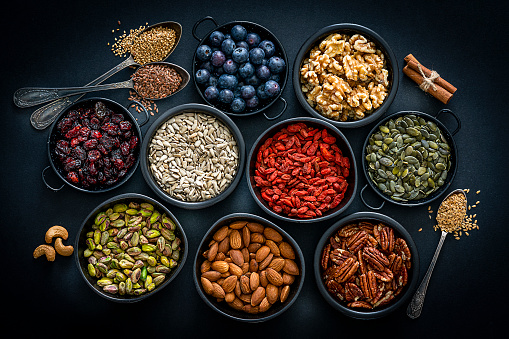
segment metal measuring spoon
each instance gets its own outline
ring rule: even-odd
[[[421,313],[423,306],[426,292],[433,270],[442,247],[448,232],[442,230],[441,237],[431,262],[429,267],[421,283],[415,293],[407,309],[407,314],[410,318],[415,319],[419,317]],[[467,198],[465,192],[461,189],[456,189],[447,195],[442,202],[442,203],[450,197],[451,195],[459,193],[463,194],[465,197],[465,208],[467,205]]]
[[[83,95],[77,95],[70,97],[61,98],[35,110],[30,117],[30,121],[33,127],[39,130],[42,130],[46,128],[54,121],[58,114],[83,97]],[[113,68],[89,83],[86,86],[98,85],[116,73],[130,66],[141,66],[134,61],[134,57],[131,54],[128,58]],[[163,22],[152,25],[146,28],[139,33],[140,34],[156,27],[166,27],[175,30],[175,41],[172,47],[162,61],[166,60],[179,43],[182,33],[182,28],[180,24],[172,21]]]
[[[135,90],[142,98],[152,100],[164,99],[177,93],[185,87],[189,81],[190,76],[185,69],[175,64],[164,62],[155,62],[140,66],[134,75],[150,65],[167,65],[173,68],[181,76],[182,80],[177,90],[163,97],[159,97],[153,98],[142,95],[135,87],[135,81],[132,79],[121,82],[91,86],[54,88],[34,87],[28,87],[17,90],[14,95],[14,101],[24,103],[27,107],[70,96],[92,92],[113,89],[127,88]]]

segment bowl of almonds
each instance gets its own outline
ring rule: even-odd
[[[386,316],[405,304],[414,292],[419,276],[419,260],[416,246],[411,236],[403,226],[390,217],[374,212],[356,212],[334,223],[322,236],[317,246],[314,257],[314,274],[320,292],[325,299],[332,307],[348,316],[359,319],[373,319]]]
[[[235,124],[226,114],[211,106],[191,103],[177,106],[163,113],[149,128],[141,148],[140,160],[142,173],[148,185],[162,199],[178,207],[188,209],[199,209],[211,206],[221,201],[233,192],[241,178],[245,160],[245,145],[241,132]]]
[[[305,263],[301,249],[292,237],[282,229],[268,220],[255,215],[244,213],[235,213],[223,217],[216,221],[203,238],[196,253],[193,272],[195,285],[199,294],[208,306],[226,317],[244,322],[261,322],[274,318],[288,309],[296,300],[303,285],[305,273]]]

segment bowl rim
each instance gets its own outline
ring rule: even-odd
[[[197,248],[193,264],[193,280],[198,293],[205,303],[211,308],[224,316],[241,322],[256,323],[266,321],[274,318],[281,314],[290,308],[297,299],[303,287],[305,278],[305,257],[298,243],[284,229],[272,222],[255,214],[238,212],[226,215],[214,222],[204,235]],[[271,314],[263,315],[263,313],[254,314],[250,314],[231,309],[231,313],[224,311],[217,307],[215,303],[202,289],[201,285],[198,281],[198,272],[200,268],[198,265],[202,250],[206,244],[206,241],[210,241],[212,235],[214,231],[232,221],[245,219],[261,223],[265,226],[271,227],[278,231],[283,237],[283,239],[291,244],[299,259],[300,263],[300,269],[299,282],[296,290],[292,298],[279,305],[280,309]],[[236,312],[246,317],[235,315]]]
[[[76,267],[80,275],[88,286],[96,293],[105,299],[120,303],[131,303],[140,301],[151,296],[165,287],[170,284],[170,282],[176,278],[182,269],[187,259],[189,250],[189,243],[183,227],[170,210],[161,203],[151,197],[137,193],[124,193],[113,197],[102,202],[91,210],[82,223],[76,235],[74,243],[75,250],[73,255],[75,260]],[[82,268],[80,261],[80,248],[84,247],[80,245],[80,238],[90,220],[101,210],[110,205],[127,199],[137,199],[146,201],[154,204],[157,209],[161,210],[169,216],[174,222],[181,235],[184,250],[180,257],[180,262],[176,269],[172,271],[171,276],[168,278],[159,286],[152,291],[138,296],[120,296],[117,294],[109,294],[104,292],[92,284],[87,277],[86,268]]]
[[[310,36],[302,45],[298,52],[294,61],[292,78],[294,91],[299,102],[306,111],[313,116],[326,121],[337,127],[346,128],[355,128],[367,125],[378,119],[387,110],[394,100],[398,90],[400,73],[397,58],[390,46],[378,33],[367,27],[359,24],[349,23],[339,23],[323,27]],[[383,51],[390,65],[392,78],[390,84],[390,91],[381,106],[368,116],[360,120],[354,121],[337,121],[326,117],[322,115],[309,105],[301,89],[300,76],[300,66],[305,56],[309,51],[319,40],[336,31],[356,31],[366,35],[377,43],[377,47]]]
[[[119,187],[129,180],[136,170],[140,162],[141,145],[143,140],[141,129],[137,121],[128,109],[114,100],[102,97],[91,97],[89,98],[85,98],[77,101],[58,114],[50,128],[47,139],[47,150],[49,162],[52,169],[64,183],[77,190],[88,193],[100,193],[107,192]],[[57,126],[61,119],[71,110],[93,101],[102,101],[106,102],[110,105],[114,106],[121,110],[130,119],[133,126],[135,126],[138,138],[138,148],[139,146],[138,155],[136,161],[123,178],[112,186],[96,190],[91,190],[77,186],[67,181],[65,177],[61,174],[55,161],[52,155],[53,150],[52,139],[58,133]]]
[[[167,202],[175,206],[186,209],[200,209],[212,206],[228,197],[235,189],[242,177],[246,159],[245,144],[242,134],[240,130],[230,117],[215,107],[197,103],[188,103],[173,107],[162,114],[150,126],[145,135],[140,151],[140,155],[141,171],[146,182],[153,191],[161,198]],[[187,202],[176,199],[164,192],[154,180],[150,171],[148,163],[148,151],[149,143],[157,129],[165,122],[172,117],[187,112],[195,112],[202,113],[214,116],[229,128],[233,135],[236,141],[239,154],[239,160],[237,172],[234,179],[226,189],[218,195],[208,200],[196,202]]]
[[[335,126],[325,120],[312,117],[295,117],[293,118],[289,118],[272,125],[262,132],[253,144],[246,160],[246,176],[248,187],[252,197],[255,201],[266,213],[283,221],[301,223],[308,223],[319,222],[336,217],[344,212],[348,208],[355,198],[358,185],[358,171],[354,152],[349,141],[343,133]],[[332,213],[324,215],[320,217],[308,219],[303,219],[293,218],[280,214],[276,213],[257,197],[251,179],[251,163],[256,151],[258,150],[260,142],[270,133],[272,135],[284,126],[288,125],[295,122],[308,122],[319,125],[332,131],[338,135],[347,146],[347,150],[341,149],[344,154],[349,152],[350,166],[349,178],[352,178],[353,182],[353,187],[351,196],[342,207]]]
[[[362,147],[361,164],[364,175],[368,185],[372,188],[373,191],[385,201],[402,206],[412,207],[424,205],[432,202],[437,199],[445,193],[451,185],[456,175],[458,166],[458,149],[453,135],[439,119],[427,113],[415,110],[405,110],[392,113],[376,123],[367,135]],[[365,157],[366,153],[366,149],[370,136],[382,125],[391,119],[396,119],[401,116],[407,115],[409,114],[413,114],[429,120],[437,124],[449,143],[453,151],[452,154],[454,157],[452,161],[453,165],[453,169],[452,173],[448,173],[446,180],[442,186],[430,196],[419,200],[405,202],[403,201],[396,201],[381,192],[379,188],[375,186],[368,174],[367,165]]]
[[[192,67],[192,75],[196,90],[204,101],[211,106],[230,116],[248,116],[260,113],[264,111],[276,103],[281,96],[287,84],[289,75],[289,70],[290,66],[288,56],[284,47],[280,40],[276,36],[274,33],[265,27],[255,22],[239,20],[240,21],[231,21],[217,26],[206,33],[195,49],[193,54]],[[196,80],[197,64],[196,57],[196,53],[199,46],[206,44],[206,40],[212,32],[223,29],[226,26],[237,24],[255,26],[257,30],[265,31],[267,34],[280,50],[284,58],[285,64],[284,79],[282,84],[278,82],[280,86],[280,90],[277,96],[273,97],[270,102],[261,108],[250,112],[237,113],[220,110],[213,103],[206,99]]]
[[[339,220],[329,227],[323,234],[317,244],[313,259],[315,280],[320,293],[329,304],[335,309],[350,317],[358,319],[376,319],[388,315],[403,305],[413,294],[419,278],[419,256],[417,247],[412,237],[405,227],[401,225],[398,221],[386,215],[375,212],[355,212]],[[324,286],[321,275],[321,254],[324,247],[330,236],[343,227],[352,222],[363,220],[374,220],[382,222],[393,228],[407,243],[412,255],[412,265],[407,286],[405,288],[406,290],[399,295],[397,300],[385,307],[377,310],[371,310],[361,311],[349,308],[332,297]]]

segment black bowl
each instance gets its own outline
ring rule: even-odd
[[[266,321],[274,318],[286,311],[296,300],[304,284],[305,270],[305,262],[303,254],[299,246],[295,240],[279,226],[259,216],[247,213],[234,213],[225,216],[216,221],[204,236],[199,246],[194,260],[193,277],[196,288],[200,296],[208,306],[217,312],[229,318],[243,322],[247,322],[254,323]],[[274,229],[282,235],[284,241],[288,242],[293,248],[296,255],[295,262],[300,269],[300,273],[292,284],[289,295],[284,303],[277,302],[265,312],[256,314],[252,314],[237,310],[231,307],[225,301],[219,302],[213,297],[209,295],[204,291],[200,281],[201,271],[201,264],[206,260],[202,255],[209,247],[209,243],[212,239],[213,234],[220,228],[231,223],[240,220],[246,220],[250,222],[255,222]]]
[[[324,27],[315,33],[305,41],[298,53],[294,62],[292,79],[294,90],[298,100],[305,110],[313,116],[327,121],[337,127],[344,128],[354,128],[366,125],[378,119],[388,108],[392,103],[396,95],[399,83],[399,69],[396,57],[389,45],[379,34],[368,28],[357,24],[347,23],[341,23]],[[301,66],[304,59],[308,57],[310,50],[316,46],[329,35],[335,33],[362,34],[369,40],[375,43],[377,48],[383,52],[386,58],[387,66],[389,73],[389,92],[382,105],[363,119],[355,121],[339,121],[328,118],[324,116],[317,111],[307,102],[306,97],[301,90],[300,73]]]
[[[219,110],[213,107],[201,104],[190,103],[177,106],[163,113],[150,127],[146,133],[141,149],[141,169],[144,179],[150,187],[160,198],[173,205],[186,209],[199,209],[209,207],[221,201],[233,192],[241,179],[245,164],[245,145],[244,140],[240,131],[233,121],[225,114]],[[239,161],[237,171],[233,180],[227,188],[217,196],[207,200],[195,202],[189,202],[180,200],[173,197],[163,191],[153,176],[149,167],[148,159],[149,153],[149,144],[160,126],[172,117],[187,112],[196,112],[214,116],[228,127],[235,138],[237,144],[239,155]]]
[[[50,129],[47,144],[48,156],[51,167],[61,180],[71,187],[80,191],[91,193],[100,193],[112,190],[124,184],[132,175],[136,170],[139,163],[139,154],[142,137],[140,126],[144,125],[148,120],[148,113],[145,111],[146,118],[140,125],[127,108],[110,99],[95,97],[81,100],[73,104],[59,114]],[[138,144],[135,149],[134,154],[136,161],[122,178],[112,185],[98,185],[91,188],[87,188],[70,182],[66,179],[66,175],[63,166],[61,165],[55,152],[56,143],[61,137],[57,129],[58,123],[71,111],[76,109],[93,107],[94,103],[101,101],[110,109],[114,112],[123,114],[127,121],[132,124],[133,135],[138,137]],[[43,179],[47,187],[56,191],[59,190],[52,187],[45,181],[43,171]]]
[[[311,117],[297,117],[282,121],[270,127],[261,134],[255,142],[252,147],[248,157],[249,161],[246,165],[246,176],[250,192],[257,204],[267,213],[272,216],[285,221],[304,223],[308,223],[317,222],[336,217],[345,211],[353,201],[357,188],[357,168],[354,153],[347,138],[335,126],[324,120]],[[336,145],[341,149],[343,156],[349,157],[350,163],[350,168],[349,175],[346,179],[348,186],[343,199],[336,207],[325,212],[319,217],[315,217],[311,219],[304,219],[285,215],[274,212],[269,206],[267,202],[261,197],[261,193],[259,188],[255,186],[254,176],[256,159],[258,151],[265,141],[283,128],[298,122],[302,122],[311,127],[324,128],[332,135],[336,138]]]
[[[217,108],[230,116],[245,116],[257,114],[266,110],[275,103],[278,99],[282,100],[284,105],[281,111],[277,115],[270,117],[265,114],[264,115],[268,120],[272,120],[276,119],[282,115],[287,107],[286,102],[281,96],[287,82],[289,69],[287,54],[282,44],[273,33],[266,28],[258,24],[247,21],[235,21],[220,25],[212,17],[208,16],[196,22],[193,31],[194,37],[201,43],[196,47],[193,59],[193,63],[192,74],[197,91],[206,103]],[[215,31],[220,31],[225,34],[230,32],[231,28],[238,24],[244,26],[248,32],[253,32],[258,34],[262,41],[266,39],[272,41],[276,48],[274,55],[283,59],[286,63],[284,71],[280,74],[280,79],[278,82],[280,86],[279,94],[255,108],[247,108],[243,113],[236,113],[232,111],[229,105],[217,102],[212,102],[206,99],[203,92],[207,86],[201,85],[196,82],[196,74],[200,63],[196,56],[196,51],[200,45],[206,44],[211,33]],[[211,30],[201,39],[197,36],[196,32],[197,28],[202,22],[208,20],[212,21],[217,26]]]
[[[115,302],[124,303],[130,303],[139,301],[153,295],[169,285],[172,280],[176,278],[184,265],[188,255],[188,242],[184,230],[177,219],[174,216],[165,206],[154,199],[140,194],[132,193],[126,193],[111,198],[98,205],[84,220],[76,237],[74,246],[75,248],[74,254],[75,260],[78,270],[88,286],[96,293],[104,298]],[[93,231],[93,227],[97,213],[111,208],[116,204],[124,203],[127,204],[133,201],[139,203],[148,203],[153,205],[161,214],[165,213],[168,217],[172,219],[176,226],[175,235],[181,239],[180,249],[180,255],[177,267],[172,270],[167,276],[163,283],[151,291],[138,296],[132,295],[123,295],[106,293],[97,284],[97,279],[89,275],[88,270],[88,259],[84,257],[84,252],[87,247],[85,243],[87,233]]]
[[[358,319],[374,319],[386,316],[393,312],[397,309],[406,304],[407,300],[412,296],[419,278],[419,260],[417,248],[411,236],[405,228],[399,223],[393,219],[385,215],[373,212],[357,212],[342,218],[327,229],[319,241],[316,248],[313,261],[315,278],[319,291],[327,302],[335,309],[350,317]],[[409,247],[411,254],[411,267],[408,271],[408,282],[399,295],[391,302],[386,305],[379,308],[371,309],[356,309],[347,307],[345,303],[341,302],[328,291],[323,282],[322,278],[323,270],[321,266],[321,261],[322,251],[329,240],[339,229],[351,223],[362,221],[381,222],[394,229],[395,235],[404,239]]]
[[[453,181],[457,171],[458,157],[458,150],[453,136],[458,132],[461,127],[461,122],[457,115],[447,109],[443,109],[437,113],[436,117],[423,112],[413,111],[402,111],[389,115],[377,123],[368,134],[363,146],[361,159],[363,171],[366,179],[369,185],[377,195],[385,200],[379,207],[374,207],[368,204],[363,196],[366,186],[361,190],[360,197],[364,204],[371,209],[376,210],[381,209],[386,201],[402,206],[408,206],[408,207],[425,205],[435,200],[444,194],[450,186]],[[400,117],[408,114],[412,114],[435,123],[441,131],[451,149],[451,167],[448,171],[447,177],[442,186],[434,192],[424,198],[416,200],[401,201],[397,201],[382,192],[371,179],[368,174],[369,163],[366,159],[366,148],[369,142],[370,136],[378,130],[380,126],[384,125],[391,119],[395,120]],[[451,133],[438,118],[443,113],[448,113],[452,115],[458,124],[457,128]]]

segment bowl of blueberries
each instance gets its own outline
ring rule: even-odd
[[[258,24],[246,21],[236,21],[218,25],[214,18],[207,16],[196,22],[192,31],[193,36],[200,42],[194,53],[192,73],[197,90],[206,103],[217,108],[230,116],[243,116],[256,114],[264,111],[279,100],[283,103],[282,108],[276,115],[270,116],[264,113],[265,118],[272,120],[279,118],[286,111],[287,103],[281,96],[288,79],[288,60],[284,47],[276,37],[266,28]],[[205,21],[211,21],[217,26],[201,38],[197,34],[198,27]]]

